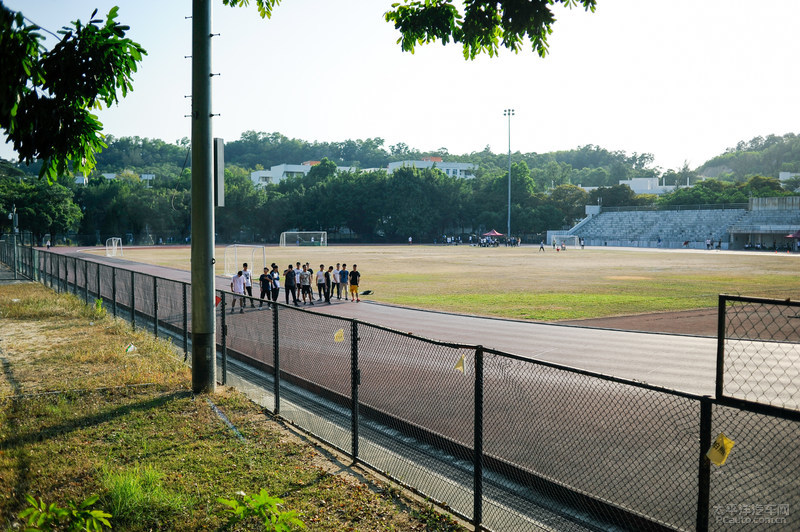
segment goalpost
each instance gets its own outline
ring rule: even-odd
[[[241,269],[243,263],[247,263],[249,271],[253,272],[253,279],[257,279],[260,274],[267,265],[266,250],[265,246],[253,245],[232,244],[225,247],[224,254],[224,274],[227,276],[233,276]]]
[[[106,240],[106,256],[109,257],[119,256],[123,256],[122,241],[121,237],[111,237]]]
[[[552,237],[555,241],[557,246],[561,246],[563,244],[569,249],[580,249],[580,238],[576,235],[559,234]]]
[[[280,244],[281,247],[294,246],[327,246],[328,240],[326,231],[289,231],[281,233]]]

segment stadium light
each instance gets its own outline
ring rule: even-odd
[[[511,224],[510,226],[511,218],[511,153],[510,130],[510,124],[511,118],[515,113],[515,109],[504,109],[504,116],[508,116],[508,202],[507,225],[507,236],[506,243],[508,245],[511,234]]]

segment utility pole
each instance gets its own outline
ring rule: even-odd
[[[508,202],[507,225],[507,237],[506,241],[508,246],[511,236],[511,153],[510,130],[510,122],[511,118],[515,113],[514,109],[504,109],[504,116],[508,116]]]
[[[192,225],[191,242],[192,348],[192,387],[194,393],[214,393],[216,388],[215,294],[214,259],[214,212],[212,147],[211,99],[211,0],[192,0],[192,125],[191,140],[192,162],[191,221]]]

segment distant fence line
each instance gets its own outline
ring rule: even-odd
[[[668,211],[673,210],[677,211],[698,210],[744,210],[748,209],[749,203],[732,203],[728,204],[706,204],[684,205],[653,205],[631,206],[621,206],[611,207],[601,206],[601,212],[618,212],[641,211]]]
[[[537,361],[479,346],[430,340],[357,320],[323,315],[280,304],[269,310],[227,314],[231,293],[219,291],[218,338],[220,382],[245,387],[243,372],[260,384],[248,391],[265,399],[277,413],[354,458],[428,497],[484,530],[533,530],[539,522],[557,529],[576,527],[633,530],[750,530],[753,524],[768,523],[782,530],[798,530],[800,460],[797,376],[800,365],[796,325],[797,303],[726,296],[720,298],[716,396],[704,397]],[[70,292],[89,301],[100,298],[113,315],[172,338],[189,354],[191,327],[191,293],[188,284],[72,256],[21,247],[15,253],[8,243],[0,246],[0,261],[15,265],[22,274],[60,292]],[[726,465],[713,467],[706,455],[719,432],[737,442]],[[753,360],[761,360],[772,369],[767,373]]]

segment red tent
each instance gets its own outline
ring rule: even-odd
[[[483,234],[482,236],[504,236],[503,234],[496,231],[497,230],[492,229],[491,231]]]
[[[799,230],[792,234],[785,235],[785,238],[789,238],[800,239],[800,230]]]

